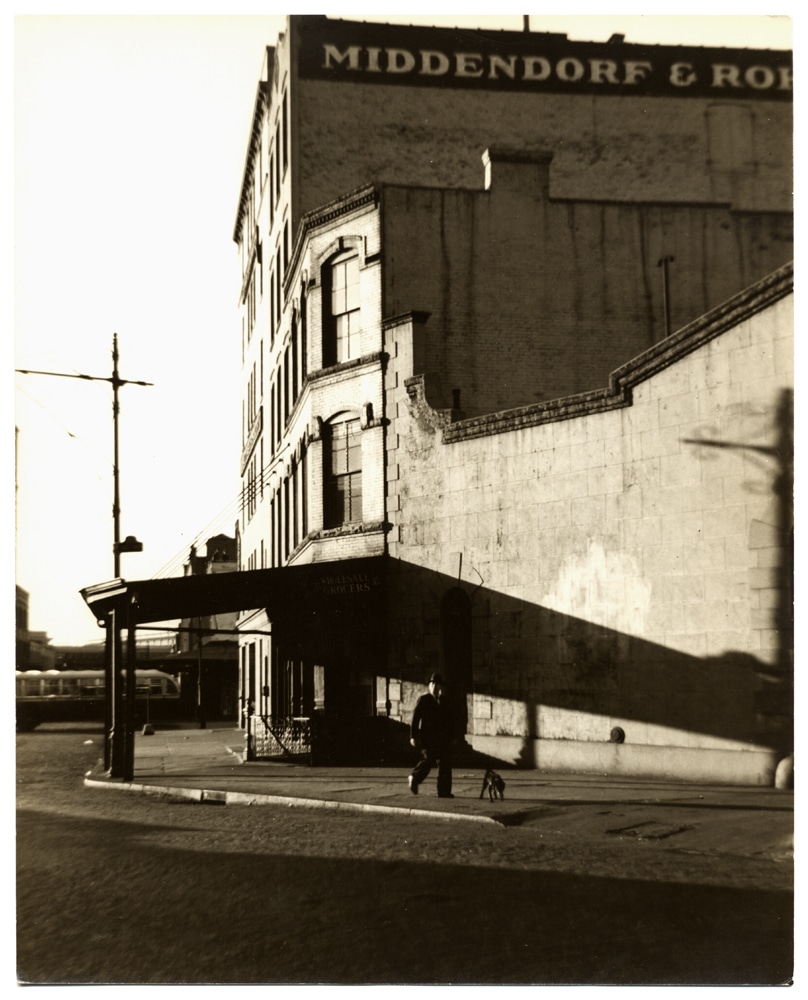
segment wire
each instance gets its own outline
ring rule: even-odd
[[[96,477],[101,481],[106,480],[114,467],[107,456],[92,446],[83,438],[69,430],[51,411],[48,407],[21,386],[16,386],[17,390],[27,397],[29,400],[42,409],[46,416],[62,430],[69,437],[79,445],[103,460],[109,467],[110,472],[105,476],[96,471]]]
[[[207,540],[226,525],[228,534],[232,528],[232,523],[237,515],[242,490],[211,521],[197,532],[190,542],[186,545],[152,576],[152,579],[170,577],[187,562],[189,548]]]
[[[288,449],[288,445],[263,466],[259,480],[251,486],[249,483],[241,487],[235,497],[205,526],[194,536],[191,542],[169,559],[152,577],[152,579],[172,577],[187,561],[189,548],[208,541],[218,530],[225,528],[229,535],[233,522],[247,505],[247,499],[251,491],[267,489],[272,476],[284,453]]]

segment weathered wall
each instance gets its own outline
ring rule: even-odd
[[[725,780],[768,781],[779,753],[789,745],[790,430],[793,369],[792,298],[778,298],[791,279],[787,269],[764,294],[731,304],[624,367],[610,389],[557,407],[533,408],[453,424],[426,403],[422,378],[406,381],[428,329],[390,325],[389,438],[390,550],[397,573],[390,600],[393,674],[417,684],[442,661],[439,608],[442,594],[459,584],[471,600],[473,689],[468,691],[470,738],[474,745],[535,766],[602,767],[606,754],[613,768],[693,777],[699,761]],[[619,725],[626,733],[623,746],[609,746],[610,732]],[[404,683],[404,720],[416,689]],[[543,754],[544,741],[552,741],[552,754]]]
[[[308,126],[301,134],[301,179],[307,192],[306,211],[359,184],[374,181],[480,188],[479,157],[488,146],[517,144],[527,150],[555,149],[558,157],[553,179],[553,195],[561,197],[592,197],[631,201],[687,201],[736,200],[740,207],[790,211],[790,164],[786,153],[791,147],[791,107],[722,99],[739,110],[746,127],[737,129],[737,141],[728,144],[725,133],[733,127],[711,109],[717,102],[693,99],[582,96],[419,90],[414,101],[412,89],[301,80],[301,118]],[[733,149],[738,158],[730,169],[711,155],[716,146]],[[355,128],[361,120],[367,131]]]
[[[790,211],[792,128],[789,53],[649,46],[581,42],[540,34],[325,22],[306,16],[291,19],[292,81],[297,103],[300,197],[294,213],[308,211],[350,189],[370,181],[479,188],[478,159],[485,147],[514,144],[525,150],[553,149],[557,155],[553,195],[574,198],[596,197],[626,201],[692,201],[731,200],[741,209]],[[563,81],[554,72],[543,82],[511,84],[502,72],[487,72],[485,55],[479,61],[479,72],[455,74],[457,52],[505,52],[544,53],[550,61],[572,55],[581,57],[583,78]],[[744,58],[759,65],[753,76],[711,85],[706,64],[696,87],[671,85],[665,68],[680,60],[732,63]],[[650,90],[641,82],[613,84],[589,77],[587,56],[613,61],[617,75],[624,79],[625,60],[645,60],[662,74]],[[386,73],[382,46],[400,46],[416,54],[414,73]],[[423,51],[450,53],[443,77],[422,70]],[[368,60],[371,47],[377,56],[373,68]]]
[[[670,329],[678,329],[790,260],[793,255],[793,220],[789,213],[739,213],[726,206],[671,204],[617,204],[600,200],[567,202],[548,197],[555,159],[528,159],[523,153],[490,152],[488,191],[386,187],[383,192],[385,247],[384,315],[393,316],[412,308],[429,312],[427,371],[440,381],[433,403],[440,407],[452,406],[452,389],[460,389],[460,409],[470,416],[586,391],[606,384],[610,371],[666,336],[661,257],[669,254]]]

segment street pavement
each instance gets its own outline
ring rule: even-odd
[[[454,767],[453,798],[437,798],[434,771],[414,796],[407,787],[408,768],[383,766],[317,767],[282,761],[244,761],[244,732],[235,728],[158,729],[152,734],[136,733],[134,780],[130,783],[108,778],[101,766],[87,773],[84,784],[92,788],[175,798],[216,805],[268,805],[411,816],[433,821],[486,823],[506,826],[537,825],[552,833],[593,840],[614,838],[654,841],[675,850],[784,861],[793,859],[793,792],[758,786],[703,785],[609,775],[547,773],[531,770],[499,769],[506,783],[504,799],[490,802],[487,791],[481,800],[483,770],[461,766]]]

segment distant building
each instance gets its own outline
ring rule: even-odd
[[[95,642],[77,646],[61,644],[54,646],[56,660],[54,666],[61,670],[100,670],[105,668],[106,651],[104,642]],[[169,659],[175,651],[175,644],[173,638],[169,641],[164,634],[151,634],[143,632],[137,635],[137,665],[141,668],[167,669]]]
[[[21,670],[29,669],[30,653],[30,645],[28,637],[28,619],[30,596],[28,592],[18,585],[15,586],[15,626],[16,648],[16,669]]]
[[[39,670],[50,669],[54,667],[57,655],[46,632],[40,631],[31,631],[28,626],[29,618],[30,593],[16,584],[15,591],[16,670]]]
[[[202,726],[208,721],[231,719],[236,723],[238,715],[238,641],[235,634],[236,612],[185,618],[180,621],[180,630],[177,634],[175,654],[165,662],[165,669],[179,672],[181,683],[181,700],[184,714],[195,718]],[[232,572],[237,568],[235,538],[220,534],[207,539],[205,555],[199,555],[195,546],[191,547],[188,560],[184,566],[184,577]]]

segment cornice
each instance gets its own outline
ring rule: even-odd
[[[285,288],[297,270],[307,237],[314,230],[328,225],[368,205],[377,206],[379,198],[379,190],[373,183],[361,187],[317,209],[305,214],[300,220],[297,236],[284,283]]]
[[[232,239],[238,244],[243,219],[248,199],[248,195],[253,179],[254,164],[261,139],[261,133],[263,117],[270,102],[271,92],[271,85],[268,81],[260,80],[257,86],[253,112],[251,129],[242,177],[242,181]]]

